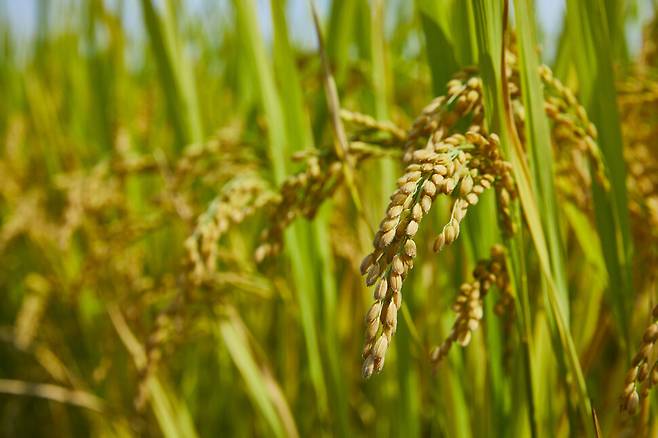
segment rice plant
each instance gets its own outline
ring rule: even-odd
[[[657,436],[658,324],[658,5],[655,1],[429,0],[291,0],[155,1],[0,1],[0,290],[5,291],[0,309],[0,436],[446,436],[450,437]],[[555,33],[548,32],[545,10],[561,5]]]

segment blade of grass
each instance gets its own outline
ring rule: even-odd
[[[363,213],[363,208],[355,185],[352,165],[347,158],[346,154],[349,148],[349,145],[343,124],[340,115],[340,103],[337,90],[336,83],[331,72],[328,59],[325,51],[321,27],[319,17],[313,0],[309,0],[323,70],[323,74],[324,88],[332,126],[335,138],[334,145],[337,156],[342,162],[342,168],[346,184],[356,208],[362,218],[367,222]]]
[[[267,388],[270,386],[250,350],[244,327],[234,311],[229,310],[227,318],[222,318],[218,325],[218,335],[222,340],[244,380],[251,398],[270,427],[274,435],[278,437],[294,437],[298,436],[296,429],[289,419],[286,423],[288,427],[284,427],[284,423],[278,414],[277,409],[268,393]]]
[[[500,56],[503,50],[503,11],[500,4],[481,0],[474,2],[473,8],[478,47],[478,62],[483,83],[485,114],[490,131],[499,133],[505,156],[513,160],[517,154],[511,153],[503,113],[503,105],[500,87],[502,75],[502,68]],[[543,407],[539,402],[537,396],[537,370],[534,362],[535,354],[531,325],[531,313],[528,289],[525,257],[523,247],[523,233],[518,233],[506,243],[509,251],[507,259],[512,272],[511,278],[516,296],[516,306],[519,317],[518,321],[519,335],[522,343],[526,393],[527,413],[532,436],[538,436],[538,419],[544,417],[544,413],[537,411]],[[514,215],[516,220],[520,222],[520,212],[515,208]],[[517,178],[517,186],[525,183]],[[515,406],[524,406],[515,401]]]
[[[570,320],[570,305],[564,258],[564,245],[560,228],[554,179],[553,154],[548,121],[543,106],[543,92],[538,74],[539,63],[536,51],[536,34],[534,23],[535,15],[533,5],[526,0],[514,0],[515,10],[528,11],[519,15],[516,20],[519,45],[519,70],[521,79],[522,95],[525,112],[525,136],[528,140],[526,147],[529,157],[533,188],[541,215],[542,225],[545,235],[551,269],[557,294],[557,302],[564,320],[568,324]],[[537,386],[542,392],[538,395],[543,398],[550,391],[549,385],[542,384]],[[538,364],[546,362],[545,358],[537,357]],[[565,367],[564,362],[560,361],[560,367]],[[553,320],[549,318],[548,323],[553,325]],[[559,342],[555,341],[556,347],[559,348]]]
[[[355,22],[354,19],[356,8],[358,2],[353,0],[335,0],[331,2],[331,8],[327,32],[326,48],[326,52],[333,69],[334,75],[336,82],[339,86],[343,83],[347,69],[349,58],[349,49],[352,42]]]
[[[313,266],[318,266],[321,280],[315,282],[323,294],[322,310],[324,333],[323,339],[326,346],[331,382],[329,393],[334,396],[329,399],[332,404],[330,411],[335,416],[339,431],[342,436],[348,436],[348,409],[343,380],[340,376],[338,334],[335,322],[337,318],[336,312],[335,297],[337,293],[330,251],[330,241],[327,230],[330,206],[326,206],[314,219],[311,225],[302,224],[310,238],[310,246],[313,250]],[[286,96],[285,113],[290,143],[295,150],[313,146],[313,141],[310,124],[302,95],[302,88],[289,39],[284,7],[285,2],[271,0],[271,7],[274,30],[274,58],[275,72],[278,76],[281,95]]]
[[[477,58],[477,48],[474,38],[465,29],[475,29],[471,2],[433,2],[420,0],[416,2],[421,19],[425,36],[427,60],[431,72],[434,95],[444,94],[446,83],[458,69],[470,64]],[[510,422],[505,417],[510,414],[505,394],[510,394],[509,380],[505,378],[502,368],[502,344],[497,327],[497,322],[491,305],[485,307],[486,340],[488,353],[493,359],[487,361],[490,391],[479,388],[476,392],[490,397],[491,402],[483,405],[492,408],[492,413],[483,417],[494,422],[481,426],[490,429],[497,430],[499,435],[508,435]],[[495,217],[495,200],[491,194],[484,194],[473,213],[468,215],[465,222],[465,236],[474,258],[478,260],[488,258],[491,246],[501,239],[496,225],[491,223],[491,217]],[[457,60],[464,60],[460,64]]]
[[[567,368],[574,378],[579,401],[578,406],[585,429],[591,428],[589,417],[591,406],[584,378],[575,347],[569,331],[568,325],[558,301],[558,291],[551,268],[550,257],[531,180],[530,173],[524,157],[525,155],[514,124],[510,98],[505,72],[505,54],[502,43],[502,38],[505,27],[496,26],[496,21],[507,23],[507,3],[505,3],[504,15],[492,8],[477,2],[476,7],[476,16],[482,16],[478,21],[488,26],[491,38],[495,38],[499,48],[500,57],[497,62],[493,59],[485,60],[482,72],[485,83],[491,81],[490,74],[494,73],[496,82],[488,84],[495,91],[489,95],[498,101],[494,104],[494,109],[502,109],[502,113],[497,111],[494,113],[500,118],[501,138],[503,145],[511,143],[508,155],[510,158],[519,193],[520,202],[538,258],[539,263],[546,285],[545,291],[551,314],[555,321],[555,326],[562,348],[559,353],[564,355]],[[487,41],[482,41],[485,36],[483,31],[479,37],[482,46],[487,47]],[[503,84],[498,90],[495,84]]]
[[[580,400],[579,407],[582,418],[586,418],[591,406],[583,374],[573,340],[570,334],[567,322],[562,312],[558,296],[558,290],[551,270],[549,253],[541,224],[540,215],[531,186],[529,170],[522,158],[523,150],[517,136],[511,135],[513,147],[512,164],[519,189],[519,196],[526,221],[528,225],[531,237],[538,256],[540,267],[547,285],[546,293],[551,313],[555,321],[555,326],[563,349],[560,353],[565,356],[565,363],[573,375]],[[511,108],[506,104],[507,129],[513,133],[514,126],[511,120]],[[592,425],[588,422],[583,422],[587,427]]]
[[[596,228],[592,226],[590,218],[581,210],[573,205],[567,203],[563,208],[566,220],[573,233],[575,239],[583,252],[584,259],[581,263],[588,266],[575,266],[579,273],[583,267],[591,268],[591,274],[585,274],[579,278],[575,278],[576,286],[589,291],[587,298],[579,303],[580,311],[575,308],[572,312],[585,315],[572,321],[572,330],[576,344],[580,351],[587,346],[599,329],[599,319],[605,291],[608,285],[608,275],[603,257],[600,241]]]
[[[425,49],[432,79],[432,88],[435,95],[440,95],[444,93],[446,84],[458,69],[475,62],[477,51],[477,47],[473,36],[474,26],[471,2],[455,1],[446,1],[438,2],[430,0],[416,0],[415,4],[419,14],[425,39]]]
[[[385,0],[376,0],[371,3],[371,57],[372,79],[375,107],[375,117],[380,120],[390,120],[390,112],[389,108],[392,97],[391,71],[389,67],[389,57],[387,51],[386,32],[384,19]],[[380,183],[379,188],[382,193],[378,198],[383,199],[395,189],[395,171],[394,162],[390,159],[385,159],[380,162],[378,170],[380,174]],[[377,207],[377,211],[382,211],[386,206],[382,204]]]
[[[632,252],[626,183],[626,169],[622,151],[623,145],[616,99],[615,83],[605,3],[597,0],[589,0],[580,2],[567,1],[567,18],[572,50],[577,51],[578,56],[573,57],[576,69],[580,94],[591,119],[599,131],[599,146],[608,169],[611,191],[607,194],[597,183],[593,184],[593,193],[596,220],[610,282],[608,290],[608,298],[617,322],[617,328],[622,334],[629,361],[630,359],[629,343],[630,305],[633,294],[632,279]]]
[[[533,187],[541,214],[542,226],[545,233],[551,264],[551,268],[558,291],[558,301],[566,322],[570,319],[569,297],[564,266],[564,245],[562,241],[558,215],[554,178],[553,154],[548,121],[543,106],[544,99],[538,71],[539,63],[536,51],[536,40],[534,26],[534,6],[527,0],[514,0],[515,10],[527,12],[518,15],[516,21],[519,49],[519,65],[523,102],[525,110],[525,127],[529,157],[529,162],[533,177]]]
[[[153,375],[148,378],[147,385],[150,403],[163,435],[167,438],[177,438],[184,437],[195,438],[197,435],[187,408],[182,400],[177,401],[175,395],[165,387],[157,376]],[[146,354],[143,347],[132,332],[118,306],[113,303],[106,303],[106,309],[115,330],[126,349],[130,353],[137,368],[142,370],[146,363]]]
[[[484,57],[481,51],[480,65],[485,87],[485,106],[491,115],[491,110],[500,119],[492,128],[500,127],[501,139],[506,155],[510,157],[523,211],[538,258],[540,268],[547,286],[545,290],[551,313],[555,321],[556,334],[559,338],[562,348],[559,352],[564,355],[566,367],[573,377],[579,399],[578,405],[583,425],[586,429],[592,428],[589,420],[590,404],[588,393],[576,350],[558,300],[558,290],[553,276],[548,248],[544,234],[528,167],[524,157],[524,152],[515,129],[506,81],[500,80],[506,76],[500,71],[504,68],[504,53],[502,45],[502,30],[499,24],[504,18],[499,7],[479,0],[475,5],[476,18],[478,25],[478,39],[480,46],[484,48]],[[498,47],[500,59],[496,61],[492,54],[498,51],[488,49],[493,42],[493,47]],[[502,83],[503,96],[496,86]],[[487,95],[489,100],[487,105]]]
[[[444,94],[445,84],[457,70],[473,63],[477,58],[477,49],[474,36],[464,29],[474,30],[474,20],[471,2],[438,2],[417,1],[425,34],[429,65],[435,94]],[[509,405],[504,399],[510,395],[509,379],[505,378],[503,368],[502,341],[492,306],[486,305],[485,310],[485,323],[487,327],[485,331],[487,354],[493,358],[487,361],[489,391],[479,387],[476,392],[489,398],[490,403],[483,403],[483,408],[491,408],[491,414],[482,416],[492,422],[481,426],[496,431],[500,435],[509,435],[510,431],[506,429],[511,423],[506,418],[510,414]],[[492,195],[487,193],[483,196],[472,214],[466,216],[464,236],[473,237],[466,239],[475,260],[489,258],[491,246],[500,240],[500,234],[495,223],[490,222],[495,215],[495,201]]]
[[[200,142],[203,138],[203,132],[199,111],[197,95],[190,64],[184,55],[176,27],[174,6],[172,0],[166,0],[163,19],[159,16],[151,0],[142,0],[142,13],[149,37],[154,55],[159,71],[161,84],[166,98],[169,117],[174,127],[178,149],[189,143]]]
[[[286,173],[286,162],[288,155],[288,140],[285,125],[284,115],[286,111],[275,83],[271,64],[269,63],[255,14],[257,10],[253,0],[235,0],[234,4],[239,25],[246,40],[245,45],[255,69],[254,76],[258,85],[261,104],[267,123],[269,153],[273,168],[275,181],[279,184],[284,180]],[[300,228],[296,225],[287,231],[285,236],[286,250],[291,262],[293,282],[300,308],[300,317],[305,338],[311,378],[318,400],[318,412],[322,417],[328,413],[327,400],[327,393],[319,346],[316,326],[312,263],[308,256],[308,243]]]
[[[99,109],[92,113],[95,131],[93,131],[93,135],[98,137],[98,141],[105,151],[110,151],[113,146],[113,142],[111,129],[112,125],[111,115],[113,110],[112,105],[114,101],[112,98],[112,84],[103,63],[103,55],[97,43],[97,17],[103,13],[104,6],[101,1],[95,0],[87,3],[87,41],[91,52],[88,58],[88,63],[89,77],[96,79],[88,81],[92,89],[90,96],[93,100],[92,107]]]
[[[0,379],[0,393],[5,394],[36,397],[50,400],[65,404],[73,405],[101,413],[104,412],[104,404],[103,400],[88,392],[77,390],[73,390],[56,385],[50,384],[28,382],[11,379]]]

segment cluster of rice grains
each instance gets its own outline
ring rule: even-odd
[[[421,220],[428,212],[438,194],[454,197],[449,220],[435,239],[434,250],[439,251],[456,240],[460,232],[460,224],[469,207],[477,203],[480,193],[491,187],[495,188],[500,229],[505,239],[514,234],[517,225],[511,215],[511,204],[517,195],[510,164],[502,158],[497,134],[486,132],[483,125],[484,111],[481,96],[481,82],[474,69],[464,69],[447,84],[447,95],[435,98],[414,122],[404,143],[405,174],[398,180],[398,187],[391,197],[386,213],[374,238],[374,251],[366,256],[360,267],[368,286],[375,285],[374,302],[367,313],[363,373],[366,378],[382,369],[386,351],[396,330],[397,314],[401,304],[401,285],[412,268],[416,250],[414,239]],[[545,110],[552,123],[552,140],[564,157],[566,151],[577,155],[590,162],[597,182],[607,189],[608,183],[601,154],[596,143],[596,130],[572,92],[553,76],[549,68],[542,65],[538,73],[545,86]],[[497,309],[513,313],[513,301],[500,247],[496,247],[490,261],[479,263],[474,275],[475,282],[462,286],[456,307],[459,316],[448,339],[431,354],[434,363],[441,359],[455,340],[465,346],[470,340],[470,334],[480,323],[482,298],[492,284],[498,285],[504,297]],[[523,129],[524,113],[520,92],[519,76],[514,54],[510,52],[507,78],[517,126]],[[579,186],[589,187],[589,174],[581,176],[587,183]],[[495,272],[485,269],[491,265]],[[512,329],[508,322],[505,328]]]
[[[255,175],[238,179],[227,185],[224,189],[210,204],[208,208],[199,218],[193,233],[188,237],[185,243],[191,268],[192,280],[194,284],[200,284],[212,274],[216,268],[218,251],[218,243],[220,239],[232,225],[238,224],[267,204],[274,200],[274,195],[268,188],[266,183]]]
[[[509,164],[502,159],[498,135],[486,133],[482,125],[481,81],[466,70],[448,84],[448,95],[437,98],[426,107],[410,129],[405,146],[404,160],[406,164],[405,174],[397,180],[397,188],[390,198],[386,213],[374,238],[373,251],[365,257],[360,267],[368,286],[374,285],[374,301],[366,316],[366,331],[362,374],[366,379],[383,368],[385,355],[397,325],[397,313],[400,308],[402,283],[412,268],[417,251],[414,239],[423,218],[429,211],[436,197],[441,194],[454,197],[449,220],[435,239],[433,249],[438,252],[458,238],[461,223],[469,207],[476,204],[484,191],[494,186],[497,195],[502,229],[506,235],[514,234],[514,225],[510,215],[510,203],[517,196]],[[464,133],[449,133],[459,121],[466,118],[470,119],[471,125]]]
[[[462,284],[452,310],[456,312],[457,317],[448,336],[441,345],[434,348],[431,353],[431,360],[436,366],[447,355],[453,343],[456,342],[464,347],[470,343],[473,331],[477,330],[484,315],[483,300],[491,288],[495,286],[500,293],[500,297],[495,307],[496,314],[500,317],[504,317],[504,330],[508,335],[512,329],[514,310],[514,301],[510,279],[505,258],[505,251],[503,245],[494,245],[491,250],[491,255],[489,259],[479,261],[473,271],[474,281]]]
[[[624,389],[620,399],[620,407],[623,412],[627,412],[632,415],[637,413],[640,407],[640,401],[647,400],[650,389],[658,384],[658,361],[655,360],[654,348],[658,337],[658,306],[655,306],[652,311],[652,316],[653,322],[647,327],[643,335],[638,351],[633,358],[631,362],[631,367],[626,375]],[[654,358],[652,365],[649,365]]]
[[[293,221],[299,217],[311,219],[315,216],[321,204],[333,194],[342,180],[342,163],[332,157],[321,157],[312,153],[307,159],[307,164],[305,170],[289,177],[283,182],[279,195],[272,204],[268,217],[268,226],[261,234],[260,243],[255,253],[255,259],[259,263],[281,251],[283,244],[283,235],[285,230]]]
[[[503,159],[498,135],[485,131],[481,81],[475,69],[469,68],[458,73],[447,85],[447,94],[436,98],[425,108],[406,133],[389,122],[380,122],[367,115],[341,110],[340,116],[353,130],[346,156],[341,158],[331,151],[305,151],[295,158],[306,160],[306,167],[284,180],[278,192],[274,192],[259,178],[244,178],[228,186],[199,218],[196,228],[186,242],[193,284],[200,284],[216,271],[218,241],[228,229],[254,213],[264,211],[268,222],[255,252],[255,260],[259,263],[281,251],[285,229],[298,217],[313,218],[318,209],[344,182],[342,159],[357,167],[364,159],[393,156],[401,149],[405,171],[398,181],[373,242],[373,251],[365,257],[360,268],[368,286],[374,286],[374,302],[367,313],[363,373],[366,378],[382,369],[385,355],[397,327],[397,313],[400,308],[402,283],[412,268],[417,251],[414,239],[422,220],[428,213],[438,195],[442,194],[453,199],[449,219],[435,238],[433,248],[438,252],[458,238],[462,221],[470,207],[476,204],[484,191],[492,187],[496,195],[499,226],[504,238],[512,237],[517,227],[511,213],[511,206],[517,195],[510,164]],[[596,130],[570,90],[558,81],[547,67],[541,67],[539,74],[545,86],[545,110],[553,123],[552,135],[554,144],[582,155],[592,163],[596,179],[606,188],[607,182],[600,153],[596,144]],[[453,341],[466,346],[481,317],[481,301],[491,285],[497,284],[504,298],[498,308],[512,314],[514,307],[501,249],[496,246],[490,260],[479,264],[474,274],[475,282],[463,286],[458,299],[458,318],[449,339],[431,355],[435,362],[445,355]],[[525,120],[514,54],[509,55],[508,79],[516,123],[521,129]]]
[[[558,163],[558,173],[561,178],[566,178],[572,181],[559,185],[560,190],[576,198],[581,206],[589,203],[587,193],[589,189],[591,178],[583,169],[584,166],[578,167],[574,163],[583,162],[586,158],[591,165],[596,182],[607,190],[609,185],[601,152],[596,142],[597,136],[597,129],[590,121],[584,108],[577,100],[572,90],[559,81],[548,67],[540,66],[540,76],[545,88],[545,111],[552,124],[551,134]],[[583,190],[577,192],[578,187]]]
[[[212,202],[208,208],[199,218],[193,233],[185,240],[194,283],[199,284],[210,277],[216,270],[218,245],[220,239],[231,227],[240,223],[248,217],[257,213],[265,212],[267,227],[261,232],[260,241],[253,258],[259,263],[270,257],[279,254],[282,248],[284,231],[299,217],[313,218],[324,201],[333,194],[342,181],[342,163],[332,154],[321,155],[316,151],[301,153],[295,158],[306,158],[306,165],[303,170],[285,179],[278,192],[274,192],[263,179],[255,175],[248,178],[241,178],[226,187]],[[354,153],[357,161],[368,157],[368,153]]]

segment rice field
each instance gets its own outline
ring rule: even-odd
[[[549,30],[546,0],[288,0],[139,0],[31,1],[31,31],[16,17],[26,9],[19,0],[0,0],[0,431],[0,436],[197,437],[215,436],[658,437],[658,281],[658,5],[655,0],[568,0],[551,5],[558,20]]]

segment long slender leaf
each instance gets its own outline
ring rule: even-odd
[[[167,0],[165,10],[164,19],[159,16],[151,0],[142,0],[142,11],[145,23],[149,33],[151,43],[160,72],[163,90],[166,96],[169,115],[175,127],[179,147],[189,143],[201,141],[203,137],[196,90],[189,64],[184,56],[176,27],[174,6],[172,0]]]
[[[626,172],[622,150],[622,139],[616,102],[615,83],[605,8],[602,1],[589,0],[585,2],[568,1],[567,16],[570,35],[579,34],[578,38],[571,37],[574,48],[580,55],[574,59],[577,74],[580,93],[592,120],[599,130],[599,144],[609,171],[611,190],[608,194],[597,184],[593,184],[596,220],[610,281],[608,290],[609,300],[613,307],[618,327],[627,346],[629,342],[628,330],[630,318],[629,298],[633,294],[631,268],[633,251],[631,242],[626,181]]]
[[[494,122],[491,127],[494,131],[499,127],[501,134],[501,141],[511,161],[518,188],[521,205],[539,261],[543,276],[547,284],[546,295],[548,301],[565,357],[565,363],[575,379],[583,427],[591,427],[590,418],[591,408],[586,386],[575,347],[569,331],[568,320],[566,320],[559,303],[559,294],[552,271],[549,252],[541,221],[530,173],[524,158],[524,154],[513,124],[511,109],[506,101],[510,98],[504,95],[507,91],[507,84],[502,75],[503,64],[502,23],[504,16],[501,6],[477,0],[475,4],[476,22],[478,26],[478,39],[480,47],[480,65],[484,83],[486,109],[494,116]],[[502,83],[502,88],[496,86]]]
[[[253,0],[241,1],[234,1],[239,23],[247,39],[245,44],[252,58],[256,71],[255,78],[259,86],[261,105],[268,123],[269,150],[276,183],[282,183],[286,173],[286,165],[289,149],[284,115],[286,111],[281,100],[279,92],[274,81],[274,76],[254,14],[256,10]],[[302,228],[294,227],[286,233],[285,239],[287,251],[290,257],[294,282],[301,311],[300,316],[305,338],[311,377],[318,399],[319,411],[321,415],[327,414],[327,393],[318,340],[315,314],[314,291],[308,287],[312,284],[312,272],[311,261],[306,255],[309,251],[306,245],[306,239],[302,237]]]

